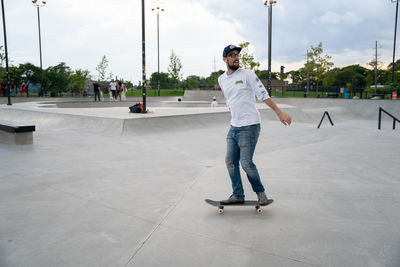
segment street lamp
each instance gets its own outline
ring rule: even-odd
[[[395,23],[394,38],[393,53],[392,70],[392,74],[391,85],[392,95],[394,91],[394,76],[395,58],[395,52],[396,40],[397,24],[398,12],[399,0],[391,0],[392,3],[396,3],[396,8]]]
[[[10,88],[9,76],[8,59],[8,52],[7,45],[6,30],[5,19],[4,4],[3,0],[1,0],[2,9],[3,25],[4,38],[5,50],[6,69],[6,86],[8,98],[8,104],[6,105],[11,105]]]
[[[145,0],[143,0],[141,1],[142,13],[142,88],[143,104],[143,108],[142,113],[146,113],[146,87],[147,83],[146,78],[146,67],[145,48]]]
[[[40,13],[39,9],[40,7],[44,7],[46,3],[46,0],[41,0],[41,4],[37,2],[39,1],[37,0],[32,0],[33,5],[37,7],[38,23],[39,39],[39,43],[40,61],[40,68],[41,74],[40,72],[41,80],[41,88],[43,91],[43,76],[42,71],[43,73],[42,66],[42,55],[41,42],[41,38],[40,21]],[[46,97],[46,93],[45,91],[45,95]]]
[[[158,96],[160,96],[160,61],[159,42],[159,13],[164,11],[164,2],[160,0],[156,0],[152,2],[152,11],[156,11],[157,13],[157,43],[158,61],[158,77],[157,84],[158,92]]]
[[[276,4],[277,1],[275,0],[264,0],[264,4],[267,8],[268,6],[268,41],[268,79],[267,90],[270,96],[272,96],[271,83],[271,49],[272,29],[272,6]]]

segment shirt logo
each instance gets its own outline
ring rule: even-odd
[[[239,80],[235,82],[235,85],[239,84],[243,84],[243,81],[241,80]]]

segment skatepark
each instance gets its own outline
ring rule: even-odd
[[[218,214],[217,208],[206,204],[203,199],[225,199],[231,194],[230,180],[225,165],[225,139],[229,126],[230,114],[219,95],[220,107],[209,108],[212,91],[205,95],[186,95],[180,102],[177,97],[148,98],[149,114],[130,114],[128,106],[140,100],[133,98],[124,103],[108,102],[95,103],[89,99],[24,99],[7,106],[4,98],[0,105],[0,120],[36,126],[32,144],[22,145],[0,142],[0,266],[260,266],[400,266],[400,167],[399,163],[400,141],[400,123],[392,130],[393,119],[382,114],[382,129],[378,131],[378,108],[382,107],[394,116],[400,118],[400,102],[390,100],[274,98],[279,107],[292,116],[293,122],[288,128],[282,125],[271,110],[261,102],[257,104],[262,117],[262,128],[254,159],[269,196],[275,202],[258,214],[253,207],[225,207],[224,214]],[[241,172],[247,200],[256,199],[244,173]],[[325,118],[318,130],[317,126],[326,110],[335,125]]]

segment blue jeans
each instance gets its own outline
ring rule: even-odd
[[[97,101],[97,97],[100,102],[100,92],[96,92],[96,90],[94,93],[95,101]]]
[[[246,174],[254,192],[264,192],[265,190],[263,186],[256,166],[253,162],[253,156],[260,132],[260,124],[251,125],[242,127],[237,127],[231,126],[227,136],[227,143],[226,164],[232,182],[233,194],[239,197],[244,197],[244,192],[240,173],[239,162]]]

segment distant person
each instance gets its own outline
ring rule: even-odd
[[[126,96],[127,88],[125,83],[122,83],[121,86],[121,91],[120,93],[121,101],[126,101]]]
[[[99,86],[100,96],[100,101],[104,101],[103,90],[102,92],[101,86]]]
[[[227,70],[218,78],[218,83],[223,93],[231,113],[231,126],[226,138],[227,142],[227,149],[225,161],[232,184],[233,194],[226,200],[220,202],[224,204],[233,204],[244,203],[245,197],[240,172],[240,164],[246,173],[253,190],[257,195],[259,204],[264,205],[273,202],[267,197],[256,166],[253,162],[253,156],[259,136],[261,117],[259,112],[256,107],[255,95],[261,101],[267,104],[277,115],[280,121],[285,125],[291,125],[291,117],[287,114],[281,111],[274,102],[257,76],[254,71],[240,68],[239,60],[241,48],[233,45],[229,45],[223,49],[223,61],[225,62]]]
[[[30,81],[26,82],[25,84],[27,97],[29,97],[29,91]]]
[[[1,81],[1,89],[3,97],[7,97],[8,96],[7,83],[6,81]]]
[[[16,97],[17,95],[17,91],[18,93],[17,88],[17,84],[13,81],[12,80],[11,87],[11,95],[12,97]]]
[[[218,80],[214,87],[215,92],[216,91],[221,90],[220,85],[219,87]]]
[[[211,103],[211,108],[215,108],[218,107],[218,103],[215,96],[214,95],[213,100]]]
[[[23,96],[27,96],[27,88],[24,80],[22,80],[21,87],[21,95]]]
[[[117,93],[116,91],[117,89],[117,83],[113,80],[115,79],[112,79],[109,85],[109,88],[111,92],[110,99],[111,100],[112,98],[115,102],[117,98],[116,92]]]
[[[100,86],[97,80],[95,80],[93,84],[94,91],[94,95],[95,101],[96,102],[98,98],[98,101],[101,101],[100,96]]]
[[[118,80],[117,81],[117,94],[116,92],[117,96],[117,100],[121,101],[121,96],[122,86],[122,82]]]

